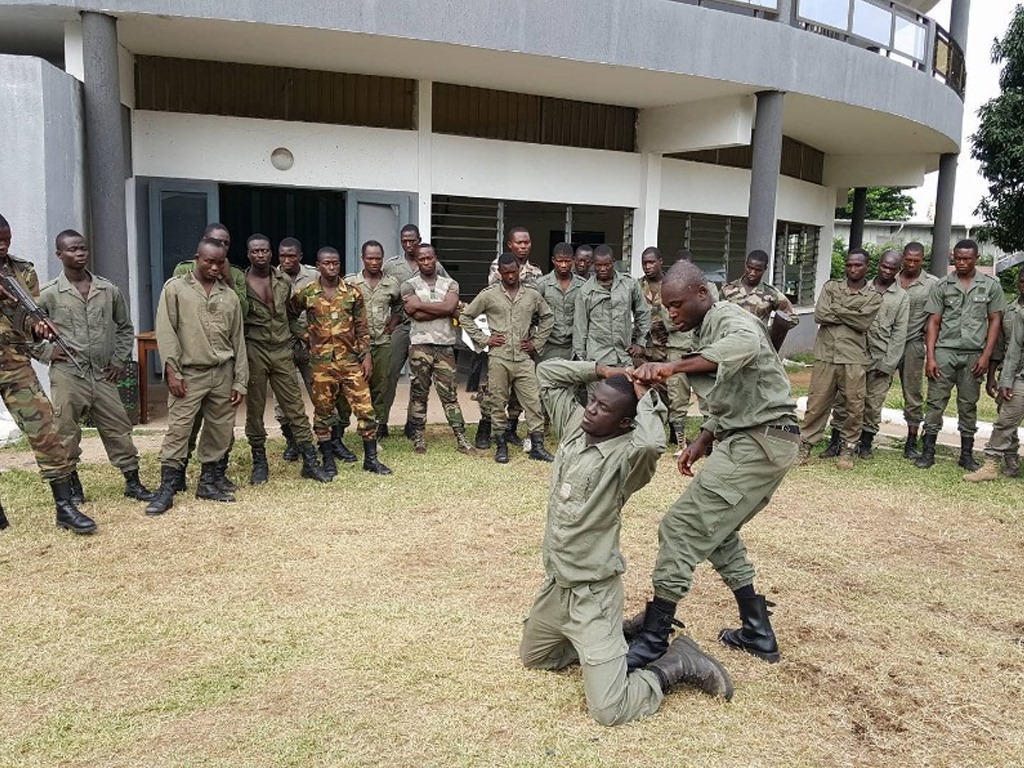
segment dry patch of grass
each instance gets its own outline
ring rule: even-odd
[[[540,551],[548,467],[517,456],[507,467],[455,453],[449,432],[435,430],[427,457],[414,456],[401,438],[385,441],[383,455],[396,475],[379,479],[348,465],[330,487],[301,481],[274,444],[271,484],[242,490],[236,505],[200,502],[185,494],[162,519],[146,519],[140,505],[120,498],[121,478],[110,466],[87,466],[82,474],[101,533],[81,540],[54,531],[48,498],[37,475],[14,471],[0,476],[0,490],[15,527],[0,535],[0,723],[0,766],[101,765],[603,766],[624,765],[791,766],[1006,765],[1024,762],[1024,626],[1016,593],[1021,561],[1024,484],[1007,479],[979,488],[963,483],[948,460],[928,472],[914,471],[892,451],[843,475],[824,462],[793,470],[771,506],[748,527],[746,540],[759,569],[759,585],[778,606],[774,619],[785,659],[775,666],[715,647],[717,630],[736,621],[731,595],[706,566],[680,612],[691,635],[725,662],[737,685],[736,699],[725,705],[684,690],[673,692],[653,718],[613,730],[598,726],[587,717],[578,669],[557,674],[524,671],[517,659],[520,621],[541,581]],[[624,520],[628,610],[639,609],[648,594],[659,518],[685,485],[666,456],[653,483],[632,499]],[[244,444],[237,446],[236,480],[247,477],[249,467]],[[144,476],[156,476],[155,456],[145,456]]]

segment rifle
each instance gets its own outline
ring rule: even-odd
[[[29,317],[46,325],[52,336],[52,342],[62,349],[68,358],[78,369],[81,373],[85,373],[83,367],[75,357],[76,353],[60,334],[56,327],[49,318],[45,310],[37,304],[31,295],[24,289],[8,266],[0,269],[0,286],[17,304],[20,309]]]

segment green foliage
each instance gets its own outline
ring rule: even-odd
[[[1004,251],[1012,252],[1024,249],[1024,7],[1018,5],[1004,37],[994,42],[992,50],[992,62],[1003,65],[1000,76],[1001,94],[985,103],[978,111],[978,129],[971,137],[972,157],[979,162],[980,172],[988,182],[988,192],[975,211],[986,223],[986,237]]]
[[[841,238],[834,238],[831,259],[831,265],[830,278],[835,279],[843,278],[845,274],[845,257],[847,250],[845,241]],[[861,247],[869,254],[869,263],[868,276],[874,276],[877,272],[878,263],[883,253],[888,250],[902,250],[903,245],[899,243],[889,243],[884,245],[866,244]],[[927,255],[923,268],[927,271],[928,265]]]
[[[1010,296],[1014,296],[1018,295],[1018,282],[1021,270],[1021,265],[1017,265],[1001,272],[998,276],[1004,293]]]
[[[914,214],[914,198],[902,192],[902,188],[894,187],[872,187],[867,189],[866,200],[866,219],[884,221],[908,221]],[[854,190],[850,188],[846,206],[836,209],[835,217],[839,219],[852,219]]]

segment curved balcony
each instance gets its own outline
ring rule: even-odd
[[[962,49],[946,30],[929,17],[908,6],[893,0],[673,0],[680,3],[757,17],[777,19],[795,27],[869,50],[927,73],[944,82],[963,99],[966,80],[965,58]],[[779,19],[779,13],[789,16],[784,19]]]

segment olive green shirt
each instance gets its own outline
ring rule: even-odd
[[[547,342],[554,322],[553,312],[540,293],[534,288],[521,284],[514,298],[506,290],[503,284],[499,283],[483,289],[463,310],[459,318],[460,325],[480,350],[487,350],[490,357],[515,362],[531,359],[531,354],[520,349],[520,342],[531,338],[535,318],[537,319],[536,330],[531,339],[538,354]],[[505,343],[500,346],[487,348],[488,337],[473,320],[480,315],[486,316],[490,333],[505,336]]]
[[[156,335],[159,353],[165,365],[170,365],[180,376],[185,369],[207,369],[234,361],[233,389],[245,395],[248,378],[247,353],[244,336],[243,317],[237,295],[221,281],[216,282],[208,295],[193,273],[189,272],[182,276],[170,279],[164,286],[159,301],[156,317]]]
[[[882,297],[867,281],[860,290],[850,290],[846,278],[828,280],[823,287],[815,308],[814,317],[819,326],[813,348],[814,360],[836,364],[853,364],[868,365],[872,361],[867,348],[866,334],[882,304]]]
[[[963,288],[956,273],[952,272],[934,284],[924,309],[930,315],[939,315],[940,325],[935,347],[970,352],[980,352],[984,350],[989,326],[988,315],[1006,311],[1006,302],[1000,283],[991,277],[977,270],[967,289]]]
[[[260,297],[247,285],[247,310],[244,317],[244,333],[247,341],[267,346],[281,346],[292,343],[294,339],[291,326],[297,319],[298,314],[291,306],[289,301],[292,294],[292,282],[276,270],[271,269],[269,277],[271,291],[273,298],[273,307],[266,305]]]
[[[573,348],[575,356],[582,360],[590,360],[609,365],[627,365],[632,362],[627,350],[632,345],[647,347],[651,323],[651,315],[638,281],[628,275],[615,271],[610,289],[605,288],[593,276],[582,286],[576,301],[573,334]]]
[[[924,328],[929,316],[925,306],[932,289],[938,278],[922,270],[914,281],[904,289],[909,297],[909,307],[907,337],[907,342],[916,342],[924,339]]]
[[[770,425],[797,425],[796,406],[791,396],[789,379],[780,358],[770,341],[760,320],[739,306],[727,301],[719,301],[713,305],[693,333],[696,344],[696,354],[718,365],[714,373],[687,373],[688,381],[699,397],[703,398],[701,409],[707,419],[702,427],[721,439],[734,432]]]
[[[871,370],[876,370],[890,375],[894,372],[903,356],[905,349],[909,310],[909,294],[900,287],[897,279],[882,294],[882,303],[867,333],[868,350],[871,357]]]
[[[368,318],[371,347],[380,346],[391,342],[391,333],[386,329],[393,316],[401,317],[403,313],[403,305],[399,282],[395,277],[383,274],[375,288],[371,287],[361,270],[345,277],[345,283],[359,288],[363,296]]]
[[[98,376],[109,364],[124,369],[131,359],[134,340],[134,332],[127,305],[118,287],[104,278],[90,274],[91,284],[88,296],[84,298],[62,270],[58,276],[44,285],[37,303],[44,308],[66,342],[77,353],[75,358],[82,367]],[[39,357],[65,372],[77,376],[83,375],[73,362],[67,360],[51,361],[53,345],[45,344],[41,346]]]
[[[1012,305],[1018,309],[1009,309],[1005,316],[1010,318],[1009,338],[1006,344],[1004,357],[998,386],[1002,388],[1013,388],[1014,380],[1024,374],[1024,311],[1020,307],[1019,301]]]
[[[997,342],[992,355],[991,361],[998,364],[1003,361],[1006,355],[1006,350],[1014,328],[1018,324],[1024,323],[1024,294],[1015,301],[1009,303],[1003,317]]]
[[[244,318],[248,310],[248,294],[244,271],[230,263],[229,267],[231,279],[229,285],[231,285],[239,300]],[[193,271],[195,267],[195,259],[190,259],[179,262],[176,266],[173,272],[173,277],[178,277]]]
[[[582,427],[583,408],[576,399],[577,388],[597,381],[595,363],[552,360],[538,364],[537,371],[544,408],[561,439],[552,468],[542,556],[546,574],[562,587],[602,580],[625,572],[626,563],[619,546],[622,508],[631,495],[650,481],[654,474],[659,457],[665,450],[665,423],[668,411],[653,388],[640,399],[632,430],[620,436],[589,445]]]
[[[562,347],[571,345],[572,341],[575,312],[575,303],[580,289],[585,283],[584,279],[573,273],[567,290],[563,292],[556,274],[552,271],[539,278],[534,286],[542,295],[554,314],[554,321],[548,343],[554,346]]]

